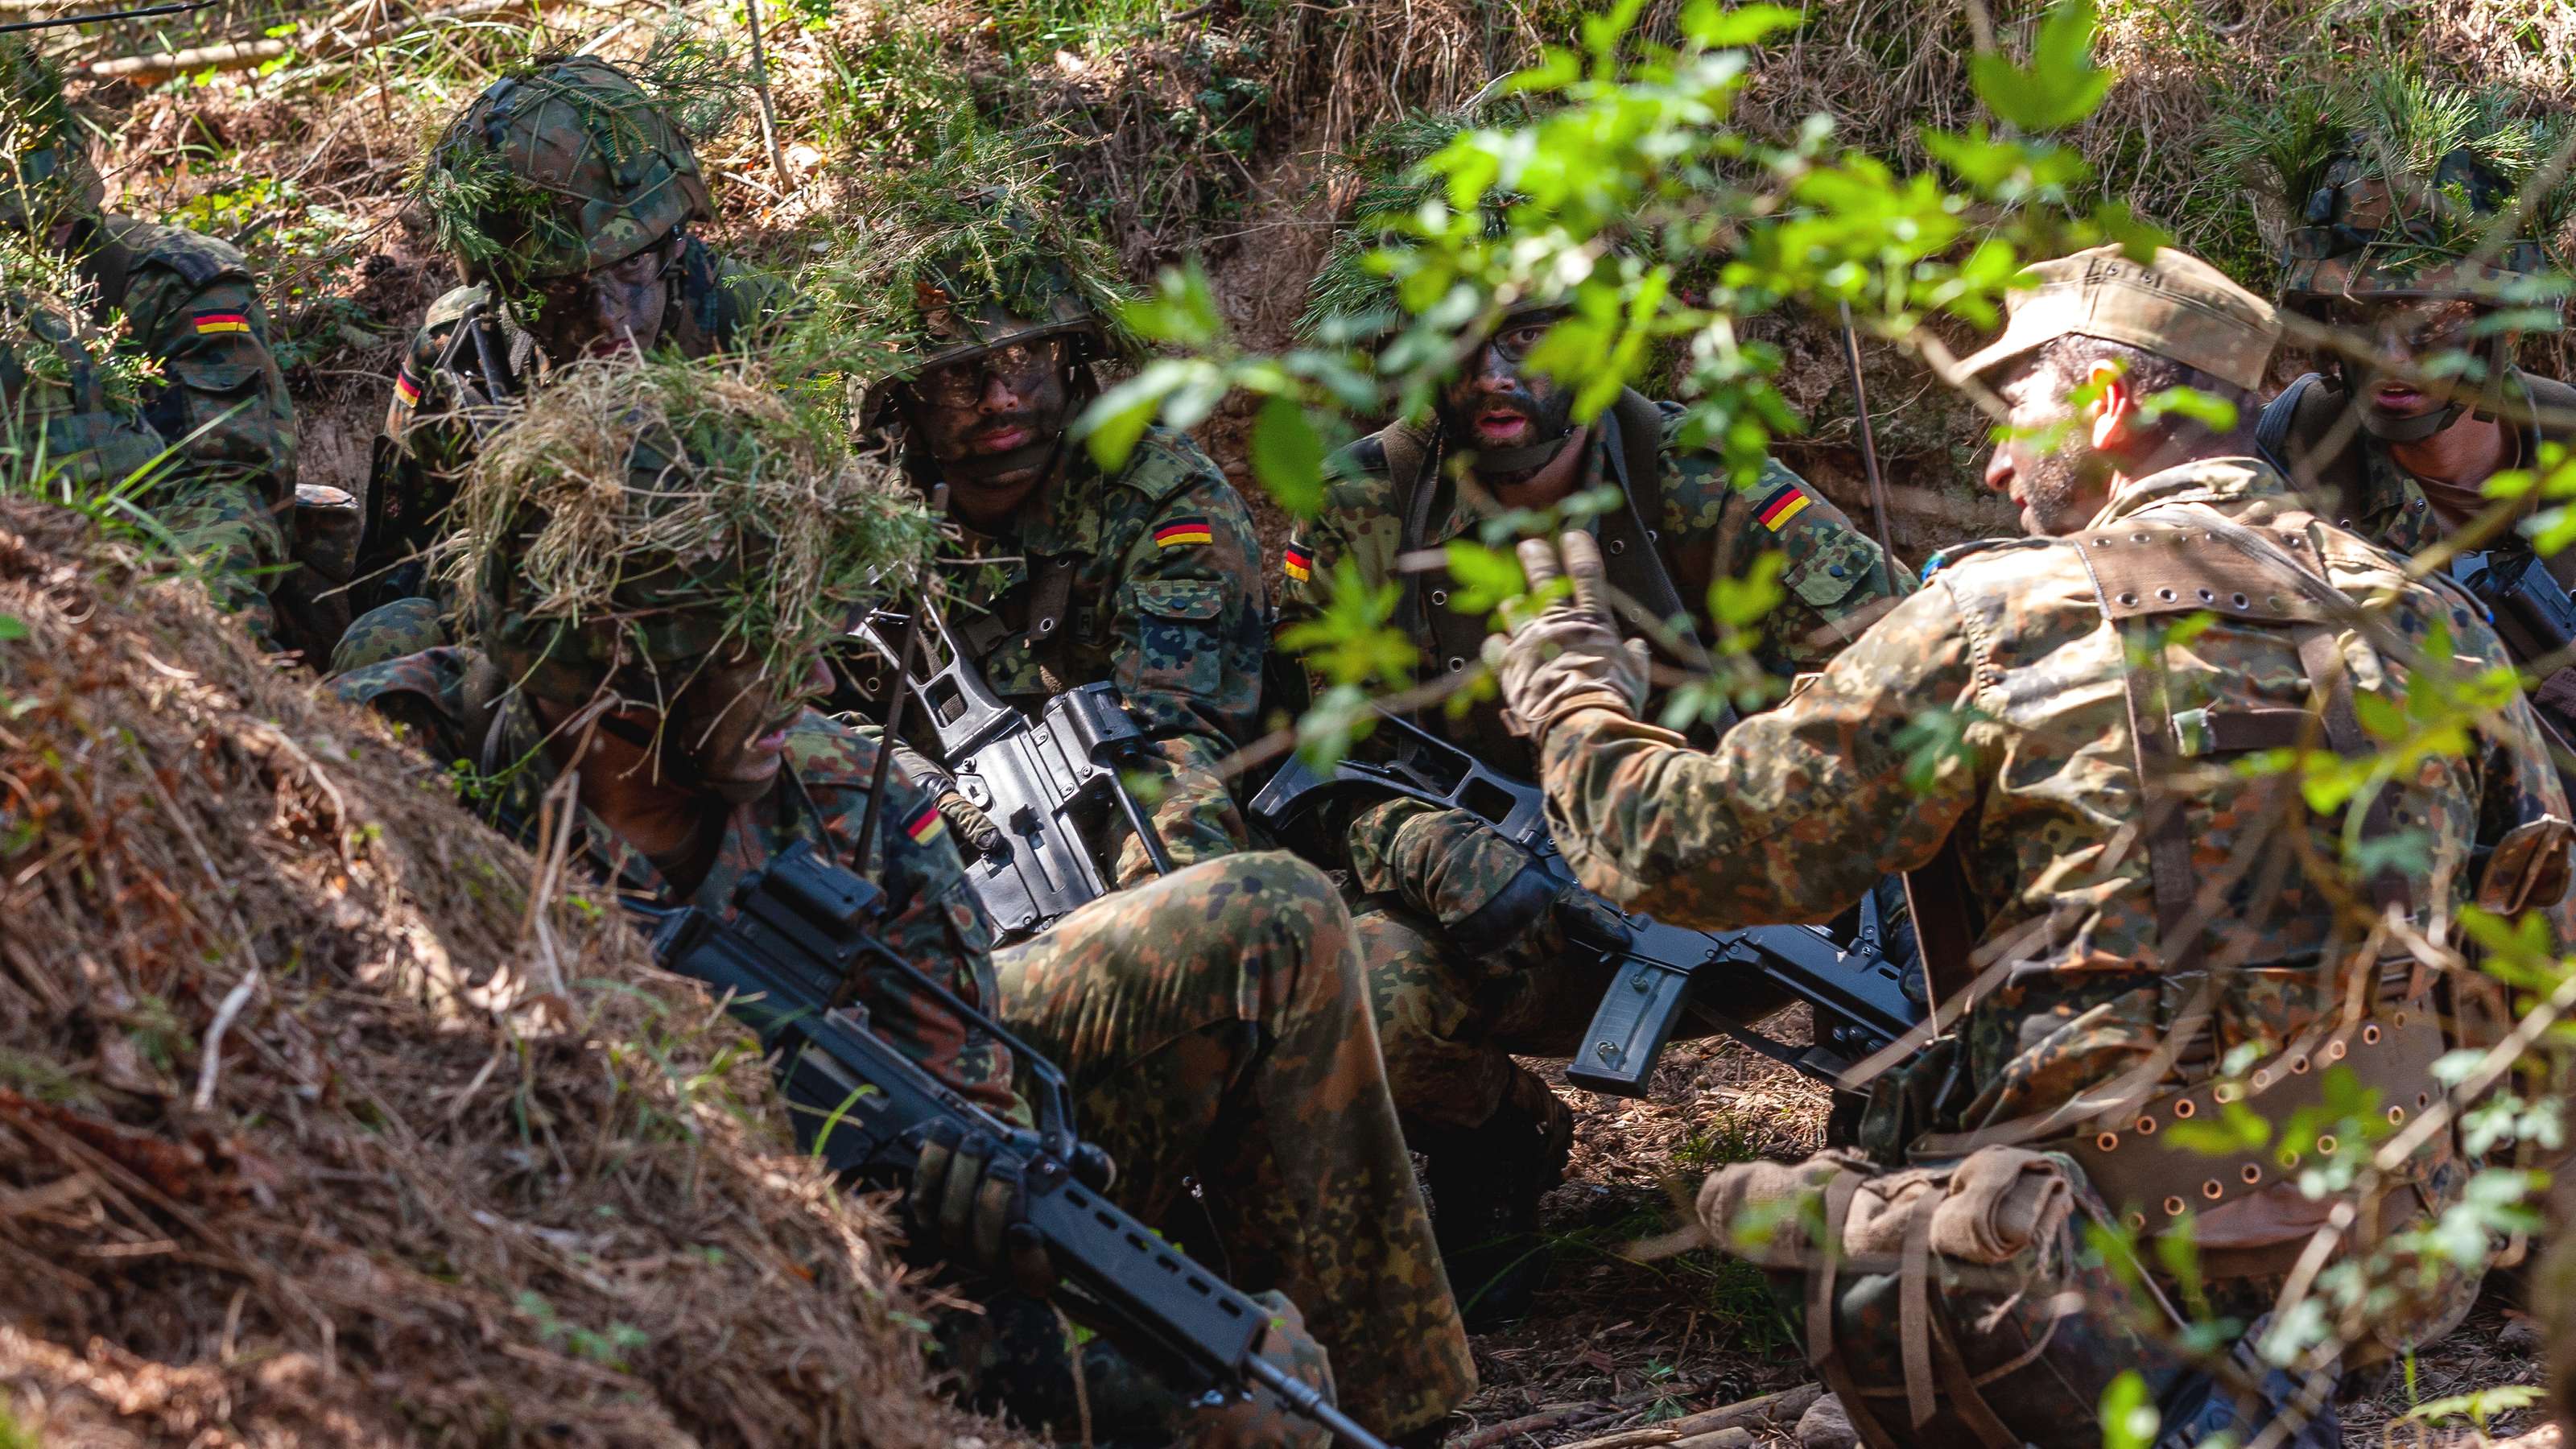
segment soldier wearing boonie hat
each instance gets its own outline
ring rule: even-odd
[[[1492,647],[1508,710],[1538,744],[1557,840],[1582,880],[1623,908],[1706,930],[1827,919],[1890,870],[1909,872],[1934,994],[1961,1006],[1955,1031],[1875,1081],[1860,1140],[1869,1157],[1721,1169],[1702,1187],[1698,1215],[1721,1246],[1758,1221],[1801,1226],[1821,1201],[1823,1233],[1792,1225],[1751,1249],[1808,1329],[1807,1352],[1868,1444],[2098,1443],[2094,1405],[2121,1372],[2141,1373],[2173,1445],[2290,1416],[2288,1381],[2243,1354],[2245,1401],[2165,1346],[2173,1341],[2084,1246],[2089,1233],[2193,1237],[2211,1310],[2259,1330],[2290,1264],[2336,1213],[2357,1209],[2340,1251],[2368,1252],[2458,1200],[2466,1171],[2451,1132],[2434,1133],[2370,1200],[2304,1197],[2276,1158],[2314,1100],[2313,1050],[2412,1111],[2433,1058],[2473,1040],[2477,984],[2451,984],[2454,1006],[2436,1012],[2418,973],[2395,969],[2376,923],[2396,911],[2438,934],[2464,904],[2539,912],[2569,940],[2567,803],[2523,701],[2474,726],[2466,746],[2329,815],[2306,816],[2277,777],[2227,768],[2253,751],[2301,744],[2367,754],[2352,699],[2362,689],[2402,712],[2422,640],[2442,635],[2470,667],[2500,663],[2502,645],[2461,596],[2420,580],[2367,541],[2306,513],[2281,473],[2251,454],[2251,398],[2279,328],[2270,307],[2195,257],[2102,248],[2030,267],[2000,339],[1947,370],[1999,398],[2007,426],[1985,477],[2020,503],[2030,536],[1945,550],[1913,594],[1785,703],[1701,752],[1637,717],[1646,682],[1600,598],[1600,555],[1587,536],[1522,546],[1532,576],[1572,575],[1574,593]],[[2428,1266],[2378,1312],[2348,1367],[2431,1342],[2466,1312],[2476,1275]],[[2214,1157],[2176,1149],[2154,1127],[2225,1102],[2271,1124],[2265,1151]],[[2347,857],[2343,838],[2382,839],[2403,820],[2428,852],[2406,871]],[[2291,1417],[2291,1445],[2336,1443],[2331,1404]],[[1950,720],[1956,738],[1927,759],[1916,721]]]

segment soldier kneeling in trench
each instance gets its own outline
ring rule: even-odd
[[[999,952],[929,794],[898,774],[889,779],[881,850],[854,860],[877,747],[805,705],[829,685],[820,650],[882,578],[927,554],[930,523],[887,471],[850,457],[740,364],[657,360],[579,362],[548,383],[477,454],[454,514],[463,538],[451,569],[469,644],[419,652],[340,676],[338,691],[404,725],[490,817],[531,841],[547,798],[575,812],[570,849],[621,891],[723,913],[741,879],[798,839],[878,882],[895,908],[881,935],[897,954],[1049,1055],[1071,1080],[1079,1122],[1118,1164],[1112,1195],[1137,1216],[1201,1245],[1241,1287],[1270,1291],[1278,1313],[1266,1347],[1383,1438],[1431,1431],[1475,1386],[1472,1364],[1390,1102],[1345,910],[1319,872],[1281,853],[1232,855],[1095,903],[1037,940]],[[1009,1283],[1013,1264],[975,1262],[977,1233],[940,1210],[978,1197],[971,1182],[914,1194],[914,1251],[945,1260],[984,1311],[944,1316],[939,1347],[977,1401],[1035,1427],[1101,1443],[1308,1444],[1316,1433],[1263,1401],[1220,1408],[1185,1401],[1130,1368],[1106,1340],[1074,1348],[1052,1306]],[[1025,1121],[1008,1050],[886,971],[857,993],[870,1027],[990,1113]],[[963,1149],[949,1176],[984,1171]]]

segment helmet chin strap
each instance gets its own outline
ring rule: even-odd
[[[2385,417],[2362,398],[2373,380],[2371,371],[2344,359],[2338,363],[2347,394],[2358,408],[2360,428],[2371,437],[2390,443],[2410,443],[2424,440],[2450,428],[2471,408],[2455,394],[2441,409],[2418,417],[2398,418]],[[2487,379],[2481,391],[2480,413],[2486,413],[2501,403],[2507,358],[2504,338],[2493,338],[2486,347]]]
[[[1476,471],[1487,474],[1508,474],[1533,472],[1551,462],[1565,448],[1576,430],[1570,423],[1552,439],[1507,448],[1493,449],[1478,448],[1464,449]]]
[[[2463,404],[2452,402],[2435,412],[2415,417],[2388,418],[2366,403],[2359,406],[2360,426],[2364,432],[2383,442],[2408,443],[2420,441],[2440,433],[2455,423],[2466,410]]]

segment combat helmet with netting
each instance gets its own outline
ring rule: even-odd
[[[856,205],[861,228],[853,264],[859,328],[892,344],[892,361],[871,383],[865,411],[877,418],[903,385],[931,370],[1014,344],[1064,337],[1067,365],[1078,367],[1104,359],[1133,360],[1141,350],[1117,310],[1133,298],[1106,243],[1066,208],[1040,139],[1023,134],[992,134],[961,127],[938,139],[921,165],[886,171],[870,181]]]
[[[460,539],[446,567],[468,596],[470,633],[506,679],[533,697],[577,707],[609,691],[629,701],[659,705],[677,695],[704,664],[722,654],[789,674],[883,592],[879,581],[905,572],[932,547],[934,524],[890,464],[846,449],[838,423],[791,403],[775,381],[740,359],[583,359],[551,378],[475,456],[456,506]]]
[[[1429,203],[1445,200],[1445,181],[1421,166],[1462,133],[1479,125],[1517,126],[1528,118],[1524,106],[1508,99],[1445,112],[1415,111],[1375,126],[1334,159],[1334,188],[1351,191],[1323,263],[1308,286],[1307,304],[1295,327],[1301,340],[1329,344],[1382,340],[1401,326],[1404,316],[1397,279],[1379,255],[1416,244],[1403,222]],[[1483,232],[1489,237],[1502,237],[1515,196],[1489,195],[1481,208]],[[1534,295],[1507,308],[1501,321],[1551,310],[1562,298]]]
[[[115,346],[116,336],[91,324],[87,302],[92,289],[71,264],[25,238],[0,229],[0,492],[48,484],[121,485],[156,468],[168,454],[162,440],[144,419],[142,407],[143,365]]]
[[[665,61],[666,47],[633,72],[590,56],[541,58],[489,85],[433,142],[415,178],[416,196],[440,247],[460,260],[470,278],[513,285],[577,275],[624,261],[712,212],[711,198],[691,138],[720,125],[727,103],[702,54],[684,50],[692,64]]]
[[[2559,242],[2576,207],[2576,186],[2543,168],[2557,147],[2556,126],[2517,115],[2522,99],[2511,91],[2446,85],[2403,71],[2384,71],[2349,81],[2293,91],[2278,103],[2234,118],[2221,145],[2250,186],[2276,200],[2288,214],[2275,290],[2283,309],[2328,320],[2340,304],[2463,300],[2524,315],[2563,316],[2564,257]],[[2382,437],[2422,436],[2447,425],[2461,411],[2457,405],[2420,420],[2364,419]],[[2501,381],[2511,339],[2498,333],[2484,350],[2489,383]]]

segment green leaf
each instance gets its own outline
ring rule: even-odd
[[[1159,410],[1168,392],[1178,384],[1178,366],[1158,363],[1112,387],[1092,403],[1074,423],[1073,436],[1084,440],[1095,462],[1106,471],[1119,469]]]
[[[2238,421],[2238,408],[2233,401],[2214,394],[2186,387],[2176,387],[2150,395],[2141,401],[2140,408],[2144,418],[2152,422],[2168,415],[2178,415],[2198,421],[2215,433],[2225,434],[2234,430]]]
[[[1250,438],[1249,457],[1256,477],[1283,508],[1298,518],[1312,518],[1320,511],[1323,500],[1324,440],[1298,401],[1282,394],[1267,399],[1257,414]]]
[[[12,615],[0,614],[0,642],[12,642],[30,637],[30,630],[23,621]]]
[[[2216,1119],[2205,1118],[2172,1122],[2167,1129],[2175,1146],[2202,1156],[2223,1157],[2258,1151],[2271,1142],[2271,1123],[2239,1100],[2225,1103]]]
[[[1755,4],[1732,8],[1722,7],[1717,0],[1694,0],[1683,9],[1680,23],[1683,33],[1696,44],[1713,49],[1757,44],[1776,31],[1797,27],[1806,21],[1804,12],[1796,8],[1774,4]]]
[[[1447,564],[1456,586],[1453,606],[1458,612],[1472,615],[1489,613],[1528,590],[1527,579],[1514,552],[1459,539],[1447,544]]]
[[[1971,75],[1981,99],[1995,115],[2027,132],[2041,133],[2063,129],[2081,122],[2098,108],[2114,79],[2113,73],[2095,66],[2091,57],[2097,17],[2094,0],[2058,0],[2038,26],[2029,68],[2017,66],[1997,52],[1980,53],[1971,60]]]
[[[1712,618],[1722,626],[1736,629],[1747,628],[1763,619],[1786,595],[1779,581],[1786,562],[1785,555],[1775,550],[1760,555],[1749,574],[1742,578],[1720,577],[1710,586],[1709,597]]]
[[[2150,1397],[2143,1377],[2136,1370],[2126,1370],[2104,1391],[2098,1408],[2104,1449],[2146,1449],[2155,1442],[2161,1423],[2159,1414]]]
[[[1147,340],[1205,349],[1223,336],[1223,323],[1208,280],[1195,257],[1185,268],[1164,268],[1159,276],[1156,295],[1117,308],[1121,319],[1131,330]]]

